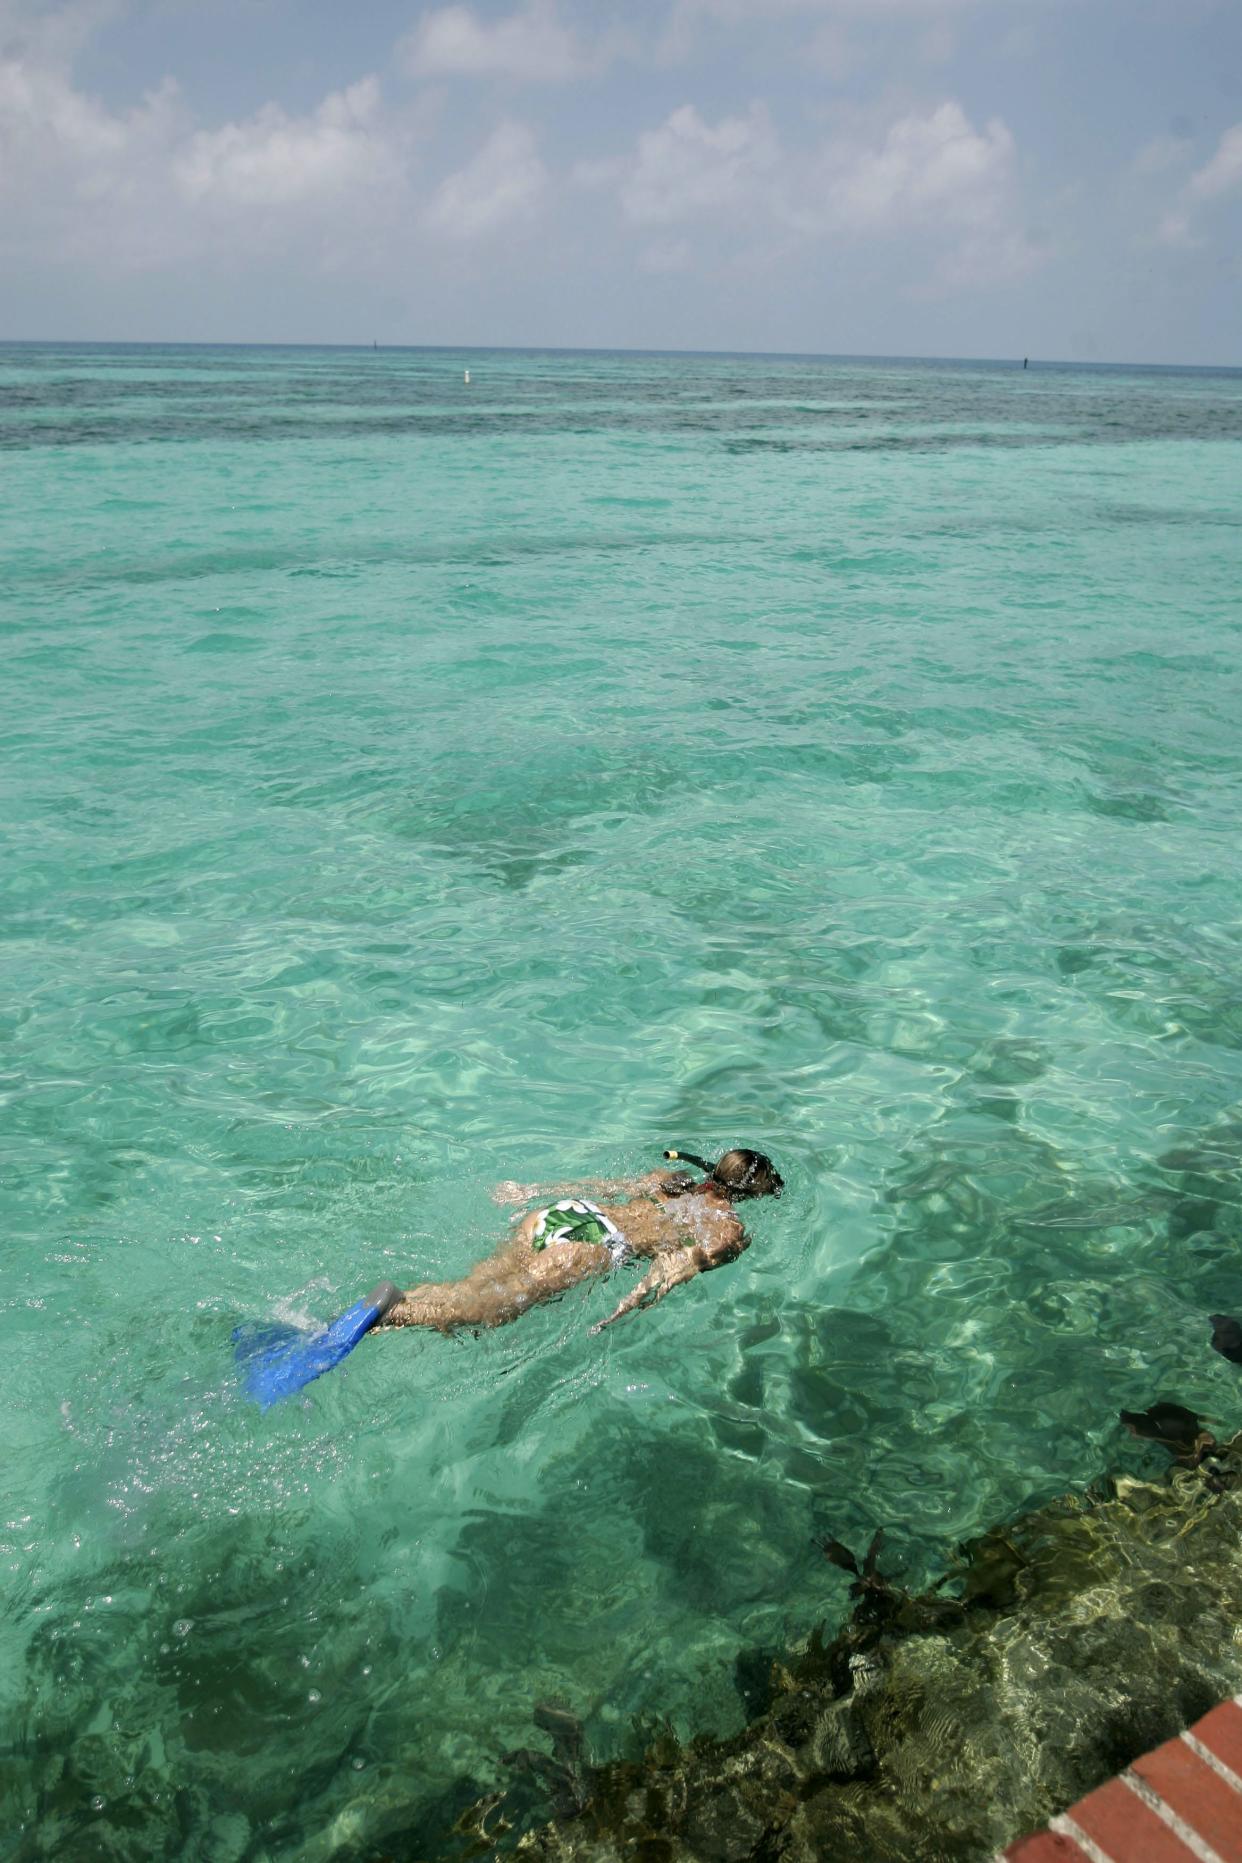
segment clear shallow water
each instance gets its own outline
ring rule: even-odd
[[[0,1347],[7,1431],[0,1544],[0,1770],[5,1824],[39,1853],[228,1857],[364,1855],[401,1822],[433,1851],[457,1800],[493,1784],[549,1694],[580,1711],[598,1756],[623,1750],[635,1714],[668,1713],[682,1731],[738,1723],[733,1657],[839,1611],[845,1586],[811,1544],[817,1528],[859,1540],[883,1522],[909,1572],[941,1568],[956,1542],[1021,1505],[1149,1452],[1118,1441],[1116,1409],[1166,1395],[1240,1422],[1238,1371],[1206,1350],[1205,1312],[1241,1307],[1242,1015],[1240,374],[647,357],[18,347],[0,351],[0,471],[4,482],[0,1094]],[[242,1316],[331,1314],[373,1282],[461,1272],[503,1228],[492,1182],[649,1166],[666,1143],[713,1149],[736,1141],[770,1149],[791,1186],[741,1263],[592,1341],[617,1285],[585,1290],[485,1340],[385,1336],[297,1402],[259,1418],[228,1382],[229,1329]]]

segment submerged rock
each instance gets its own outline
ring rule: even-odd
[[[1235,1318],[1221,1314],[1214,1314],[1209,1317],[1213,1328],[1211,1344],[1216,1351],[1234,1363],[1242,1363],[1242,1326]]]
[[[550,1863],[775,1863],[849,1857],[852,1863],[963,1863],[990,1857],[1242,1686],[1242,1650],[1233,1629],[1242,1619],[1242,1443],[1242,1436],[1220,1448],[1209,1467],[1175,1465],[1163,1482],[1120,1478],[1096,1494],[1059,1500],[964,1547],[961,1565],[930,1592],[911,1596],[877,1572],[875,1553],[860,1563],[834,1540],[828,1557],[860,1568],[852,1616],[831,1642],[817,1632],[805,1648],[771,1664],[770,1704],[736,1736],[679,1742],[665,1730],[640,1759],[582,1768],[580,1805],[517,1838],[517,1855]]]

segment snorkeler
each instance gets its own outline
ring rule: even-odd
[[[265,1410],[332,1370],[375,1328],[418,1325],[449,1333],[460,1327],[496,1327],[510,1322],[528,1308],[555,1298],[581,1282],[641,1258],[651,1262],[648,1271],[608,1317],[589,1329],[594,1335],[625,1315],[661,1299],[674,1287],[737,1258],[750,1243],[732,1205],[743,1199],[783,1193],[783,1181],[769,1158],[752,1150],[730,1150],[714,1166],[695,1155],[669,1150],[664,1158],[688,1162],[708,1174],[697,1183],[691,1173],[654,1172],[635,1180],[593,1180],[585,1184],[543,1187],[503,1183],[491,1193],[499,1204],[554,1198],[524,1216],[514,1215],[512,1235],[492,1254],[457,1281],[421,1284],[403,1293],[392,1282],[382,1282],[326,1326],[310,1332],[285,1322],[242,1323],[231,1334],[245,1392]],[[625,1200],[600,1206],[575,1193],[589,1189]]]
[[[557,1297],[583,1281],[641,1258],[652,1264],[639,1282],[591,1332],[597,1333],[625,1315],[662,1299],[672,1288],[736,1259],[750,1243],[732,1205],[739,1200],[782,1193],[783,1181],[769,1158],[753,1150],[730,1150],[714,1165],[692,1154],[666,1151],[668,1161],[684,1160],[707,1174],[700,1182],[688,1173],[653,1172],[635,1180],[592,1180],[576,1185],[532,1186],[504,1182],[491,1193],[501,1205],[549,1197],[557,1199],[510,1221],[517,1225],[497,1250],[457,1281],[423,1284],[407,1290],[378,1323],[382,1326],[425,1326],[447,1333],[459,1327],[497,1327],[515,1319],[528,1308]],[[600,1206],[578,1194],[585,1190],[625,1199]]]

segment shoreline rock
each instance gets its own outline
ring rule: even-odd
[[[540,1863],[811,1863],[828,1857],[863,1863],[966,1863],[990,1857],[1242,1687],[1242,1447],[1241,1435],[1201,1464],[1173,1466],[1162,1481],[1118,1477],[1081,1496],[1066,1496],[970,1543],[957,1566],[928,1591],[910,1595],[885,1574],[877,1549],[856,1570],[853,1613],[830,1641],[819,1628],[804,1647],[770,1663],[766,1703],[736,1736],[679,1741],[669,1729],[652,1738],[642,1759],[591,1766],[563,1733],[553,1756],[523,1751],[525,1787],[490,1795],[457,1821],[456,1855],[477,1857],[503,1849]],[[544,1805],[544,1822],[531,1821],[531,1780]]]

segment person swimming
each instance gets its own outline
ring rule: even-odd
[[[516,1226],[497,1250],[456,1281],[420,1284],[404,1292],[378,1323],[383,1327],[422,1326],[448,1333],[460,1327],[494,1327],[509,1323],[528,1308],[555,1298],[579,1283],[641,1258],[652,1266],[609,1315],[590,1329],[594,1335],[629,1313],[660,1301],[675,1287],[738,1258],[751,1241],[733,1210],[734,1202],[762,1196],[780,1196],[785,1185],[771,1160],[761,1153],[744,1149],[727,1151],[714,1165],[694,1154],[667,1150],[665,1160],[691,1164],[706,1174],[699,1182],[689,1172],[653,1172],[633,1180],[596,1180],[544,1187],[507,1182],[496,1186],[492,1198],[502,1205],[551,1198],[527,1214],[516,1213],[509,1221]],[[623,1201],[597,1204],[582,1194],[587,1191]]]

